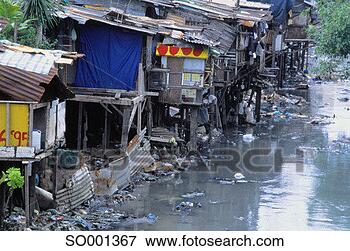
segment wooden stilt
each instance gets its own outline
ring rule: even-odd
[[[198,119],[198,107],[191,107],[191,111],[190,128],[190,151],[196,151],[197,149],[197,137]]]
[[[78,115],[78,123],[77,127],[78,125],[77,136],[77,150],[81,150],[81,146],[82,132],[81,134],[82,128],[82,124],[83,108],[83,102],[79,102]]]
[[[56,200],[57,193],[58,189],[58,181],[57,176],[59,163],[59,159],[60,155],[59,157],[57,150],[55,156],[55,161],[53,167],[53,199]],[[46,159],[42,161],[47,162],[49,161]]]
[[[137,134],[140,135],[142,128],[142,102],[139,102],[137,109]]]
[[[261,87],[256,87],[256,103],[255,112],[256,122],[260,122],[261,118]]]
[[[24,183],[25,189],[25,193],[24,191],[25,199],[25,211],[26,223],[26,227],[29,227],[31,222],[30,209],[30,199],[29,188],[30,190],[29,178],[31,174],[32,164],[31,162],[25,162],[24,165],[24,171],[25,185]]]
[[[151,99],[150,97],[147,101],[147,131],[148,136],[151,136],[152,135],[153,121],[153,111]]]
[[[2,227],[4,218],[5,218],[5,203],[6,197],[5,199],[6,192],[6,188],[5,183],[4,183],[0,185],[0,227]]]
[[[108,131],[108,112],[105,108],[105,114],[104,118],[105,116],[104,123],[104,129],[102,143],[104,152],[106,151],[108,142],[107,135],[108,137],[107,129]]]

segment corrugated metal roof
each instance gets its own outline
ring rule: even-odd
[[[140,27],[140,25],[123,23],[123,22],[112,21],[107,19],[106,16],[111,13],[115,12],[119,12],[120,10],[114,8],[107,11],[105,10],[99,10],[90,8],[86,8],[77,6],[68,6],[70,7],[65,7],[63,11],[56,12],[58,16],[63,19],[68,17],[73,19],[77,21],[81,24],[85,24],[87,21],[91,20],[123,28],[131,30],[135,30],[141,32],[149,34],[155,34],[158,32],[152,26],[146,25]],[[124,14],[121,12],[119,13],[126,16],[124,17],[132,17],[133,15],[128,14]]]
[[[23,70],[36,73],[43,74],[49,74],[50,70],[54,64],[55,59],[52,55],[34,54],[21,52],[19,51],[5,50],[4,52],[0,52],[0,65],[12,67]]]
[[[1,46],[0,55],[0,65],[12,67],[30,72],[41,74],[48,74],[53,66],[54,68],[54,63],[58,60],[63,56],[70,56],[74,53],[57,50],[47,50],[39,49],[21,45],[5,40],[0,40],[0,48]]]
[[[49,74],[45,75],[26,71],[12,67],[4,66],[0,65],[0,91],[15,100],[28,101],[32,101],[39,102],[41,98],[45,91],[44,87],[40,86],[40,83],[49,84],[52,79],[57,73],[57,68],[51,68]]]

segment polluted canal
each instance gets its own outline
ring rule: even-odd
[[[212,144],[202,146],[202,161],[192,161],[191,168],[179,174],[173,174],[153,181],[143,182],[136,185],[133,193],[134,199],[115,207],[116,210],[140,217],[148,215],[148,219],[143,222],[110,226],[113,230],[246,230],[330,230],[338,229],[350,230],[350,201],[349,197],[350,185],[350,128],[350,102],[345,101],[350,95],[350,82],[313,84],[308,91],[300,91],[299,94],[307,100],[293,111],[293,106],[289,112],[295,114],[290,116],[267,116],[257,127],[233,129]],[[283,161],[281,169],[266,173],[254,173],[244,172],[245,178],[235,175],[228,169],[223,168],[213,172],[207,172],[202,163],[209,163],[214,148],[233,148],[242,153],[248,149],[259,148],[282,149]],[[252,139],[243,141],[243,135],[252,134]],[[288,106],[283,113],[287,113]]]
[[[153,169],[135,175],[131,186],[110,197],[96,197],[83,205],[67,213],[60,213],[54,209],[40,213],[37,210],[30,228],[36,230],[219,230],[350,230],[350,201],[349,197],[350,183],[350,126],[350,82],[330,83],[311,83],[309,90],[303,90],[278,93],[272,91],[263,95],[262,120],[257,126],[245,126],[229,129],[225,135],[213,131],[211,139],[202,139],[198,155],[185,157],[180,162],[182,168],[174,168],[174,165],[163,163],[160,171]],[[6,222],[7,229],[25,229],[25,218],[21,209],[15,207],[14,212]],[[250,164],[242,160],[253,150],[257,150],[252,156]],[[267,156],[264,149],[272,152]]]

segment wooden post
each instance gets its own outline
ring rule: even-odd
[[[302,62],[301,63],[301,71],[303,71],[305,66],[305,62],[306,48],[306,43],[302,43],[302,55],[301,53],[302,57],[301,55],[302,59],[301,57]]]
[[[31,174],[32,168],[32,163],[30,162],[23,162],[24,166],[25,186],[25,193],[24,191],[25,197],[25,211],[26,223],[26,227],[29,227],[30,225],[31,220],[30,213],[30,198],[29,189],[30,187],[29,182],[29,178]]]
[[[152,68],[152,49],[153,37],[148,35],[147,37],[146,44],[146,70],[147,72],[151,70]]]
[[[237,99],[235,110],[235,124],[238,125],[239,123],[239,115],[240,101],[241,89],[242,88],[238,87],[235,93],[236,95],[236,101]]]
[[[83,107],[83,102],[79,102],[78,117],[78,123],[77,128],[78,126],[77,134],[78,132],[77,139],[77,150],[81,150],[81,146],[82,132],[81,134],[82,128],[82,123]]]
[[[140,63],[138,69],[138,77],[137,86],[137,90],[139,94],[140,95],[144,93],[145,91],[145,80],[144,82],[145,78],[144,75],[145,75],[143,70],[143,66],[142,63]]]
[[[261,116],[261,87],[256,87],[256,103],[255,110],[256,122],[260,122]]]
[[[83,115],[84,113],[84,117],[83,132],[83,150],[86,150],[87,148],[87,144],[88,140],[87,136],[88,126],[88,114],[86,110],[84,110]]]
[[[105,113],[104,128],[103,136],[102,141],[103,148],[104,152],[105,152],[107,148],[107,144],[108,138],[107,140],[108,132],[107,134],[108,126],[108,112],[105,108]]]
[[[198,107],[194,106],[192,107],[191,108],[190,128],[190,151],[196,151],[197,149],[197,137],[198,119]]]
[[[276,64],[275,63],[275,59],[276,55],[275,57],[276,47],[276,37],[277,37],[275,32],[273,33],[272,44],[272,63],[271,67],[274,68]]]
[[[224,129],[228,128],[227,127],[227,118],[226,103],[226,89],[227,91],[226,86],[224,89],[222,101],[222,124]]]
[[[10,143],[10,105],[8,102],[6,105],[6,145],[8,146],[12,145]]]
[[[126,107],[125,109],[124,107],[123,116],[122,133],[121,142],[121,146],[124,151],[126,151],[128,144],[128,138],[130,125],[131,109],[130,107]]]
[[[6,192],[6,188],[5,183],[4,183],[0,185],[0,227],[2,227],[3,221],[5,217],[5,203],[6,197],[5,199]]]
[[[142,102],[139,102],[137,105],[137,134],[139,135],[141,134],[142,126]],[[145,100],[144,102],[146,102]]]
[[[30,222],[32,221],[32,217],[34,213],[36,199],[35,190],[35,175],[37,168],[38,163],[33,163],[32,165],[31,172],[29,178],[29,216]]]
[[[148,136],[151,136],[152,135],[153,121],[153,114],[152,103],[151,98],[148,98],[147,101],[147,128]]]
[[[306,42],[306,49],[307,47],[306,52],[306,70],[308,70],[309,56],[309,42]]]
[[[61,156],[59,156],[57,151],[56,150],[54,157],[55,155],[55,162],[53,166],[53,199],[56,200],[57,193],[58,189],[58,183],[57,176],[59,161],[59,157]],[[47,159],[43,160],[46,162],[47,162]]]

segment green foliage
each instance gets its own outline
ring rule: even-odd
[[[313,26],[308,29],[309,34],[317,43],[317,52],[321,54],[339,57],[346,57],[350,52],[350,20],[349,16],[350,10],[350,0],[319,0],[317,8],[318,18],[320,23],[318,27]]]
[[[337,65],[337,61],[333,60],[321,60],[316,67],[314,67],[313,71],[322,79],[331,80],[333,75],[333,73]]]
[[[27,0],[23,2],[23,10],[24,16],[28,19],[33,19],[33,18],[37,20],[39,24],[43,25],[43,27],[53,27],[55,24],[57,20],[55,15],[54,14],[55,10],[59,8],[59,6],[56,2],[55,0]]]
[[[24,178],[21,174],[21,172],[19,168],[11,167],[6,172],[2,172],[2,176],[0,180],[0,184],[5,183],[6,183],[7,186],[12,189],[22,188],[24,184]]]
[[[17,22],[21,19],[23,15],[21,11],[20,7],[17,3],[12,0],[0,0],[0,17],[6,18],[10,23],[10,25],[13,25],[14,22]]]
[[[38,27],[37,23],[37,19],[33,18],[26,18],[23,13],[20,7],[17,3],[12,0],[0,0],[0,16],[4,17],[11,21],[9,23],[1,32],[0,35],[0,39],[8,40],[14,42],[24,45],[32,47],[37,47],[43,49],[54,49],[57,44],[57,40],[46,39],[38,43],[37,39]],[[16,27],[16,41],[14,37],[15,32],[14,31]]]

